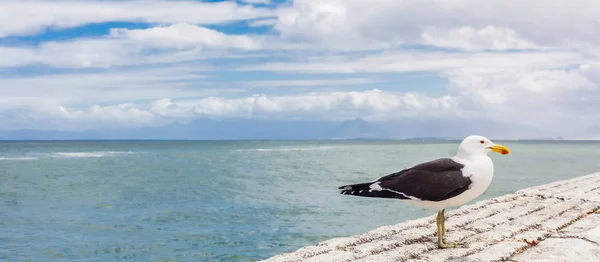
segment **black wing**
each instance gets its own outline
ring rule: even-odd
[[[409,199],[415,199],[433,201],[440,201],[457,196],[469,188],[471,181],[469,177],[464,177],[461,169],[465,166],[448,158],[442,158],[435,160],[426,162],[380,178],[376,181],[365,183],[342,186],[337,189],[342,189],[341,194],[353,195],[367,197]]]

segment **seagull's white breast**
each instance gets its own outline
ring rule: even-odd
[[[407,200],[409,202],[426,209],[438,210],[438,211],[444,208],[452,206],[460,206],[480,196],[488,187],[491,183],[494,171],[494,167],[491,158],[485,154],[480,154],[482,155],[473,156],[468,159],[464,159],[455,157],[451,159],[464,165],[462,171],[464,176],[470,177],[472,182],[469,188],[464,192],[458,196],[437,202],[433,201],[423,201]]]
[[[481,155],[472,159],[464,161],[465,166],[462,171],[464,176],[469,176],[472,182],[470,188],[462,194],[456,197],[456,201],[461,200],[467,200],[462,203],[458,203],[459,206],[481,195],[488,187],[491,183],[493,178],[494,168],[492,160],[486,155]]]

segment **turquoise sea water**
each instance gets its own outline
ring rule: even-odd
[[[105,142],[0,142],[0,261],[255,261],[331,238],[356,234],[378,227],[433,214],[428,211],[391,199],[372,199],[339,195],[337,187],[345,184],[369,181],[419,162],[454,154],[457,141],[431,142],[378,141],[304,141],[300,142],[258,141],[175,141]],[[495,177],[488,191],[477,200],[503,195],[522,188],[600,171],[600,142],[512,142],[498,141],[512,149],[512,155],[491,154],[496,166]]]

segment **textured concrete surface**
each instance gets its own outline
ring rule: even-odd
[[[446,212],[446,240],[451,241],[463,241],[468,245],[464,248],[438,249],[436,236],[435,215],[398,224],[381,227],[359,235],[331,239],[312,246],[303,247],[294,252],[278,255],[263,261],[275,262],[287,261],[443,261],[600,261],[600,173],[593,174],[525,189],[500,197],[481,201]]]

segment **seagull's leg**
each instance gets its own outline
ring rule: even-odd
[[[440,248],[444,248],[463,247],[465,243],[457,242],[446,242],[444,241],[445,229],[445,220],[444,209],[440,210],[436,218],[436,222],[438,231],[438,245]]]
[[[443,209],[439,212],[441,213],[440,217],[441,215],[441,221],[443,222],[441,222],[442,238],[443,240],[443,236],[444,238],[446,232],[445,227],[445,209]]]
[[[442,213],[442,211],[439,211],[436,217],[437,232],[438,240],[438,245],[440,248],[444,248],[443,245],[444,245],[443,238],[443,230],[442,221],[441,217],[443,216]]]

